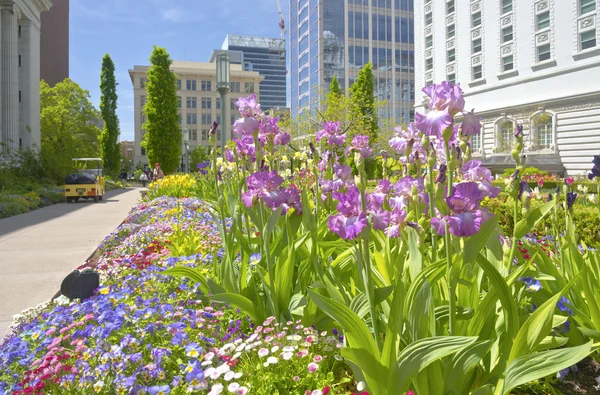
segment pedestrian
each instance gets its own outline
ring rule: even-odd
[[[147,177],[146,173],[142,172],[141,177],[140,175],[140,180],[142,183],[143,187],[147,186],[146,185],[147,180],[148,182],[148,175]]]
[[[161,179],[164,177],[164,173],[160,167],[160,163],[156,163],[154,167],[154,173],[153,171],[154,179],[156,181]]]
[[[122,184],[122,188],[125,189],[126,187],[127,173],[125,169],[123,168],[121,171],[120,176]]]

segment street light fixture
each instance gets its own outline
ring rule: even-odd
[[[226,103],[226,95],[230,89],[230,58],[226,53],[222,52],[216,56],[216,82],[217,89],[220,94],[221,106],[221,141],[222,153],[224,150],[227,132],[226,111],[227,106]]]
[[[189,131],[188,129],[184,129],[183,134],[183,143],[185,151],[185,164],[183,167],[184,172],[189,173],[190,169],[189,168]]]

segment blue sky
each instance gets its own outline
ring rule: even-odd
[[[99,109],[100,94],[99,89],[101,60],[104,53],[109,53],[115,62],[119,96],[118,111],[121,128],[121,140],[133,140],[134,132],[133,103],[133,88],[127,71],[135,65],[147,65],[153,44],[167,48],[173,60],[207,61],[213,49],[220,48],[228,33],[261,35],[279,37],[279,19],[276,0],[70,0],[70,77],[84,88],[90,91],[93,104]],[[289,0],[281,0],[282,11],[287,24]]]

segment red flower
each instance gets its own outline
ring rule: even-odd
[[[323,390],[322,389],[323,395],[327,395],[330,391],[330,386],[326,386]]]

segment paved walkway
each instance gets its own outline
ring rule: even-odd
[[[130,188],[126,190],[118,190],[107,193],[103,201],[95,204],[91,200],[50,206],[14,217],[0,220],[0,338],[4,337],[12,320],[12,316],[27,308],[35,306],[53,297],[60,288],[61,282],[66,275],[86,260],[100,242],[124,220],[127,214],[140,198],[140,188]]]

